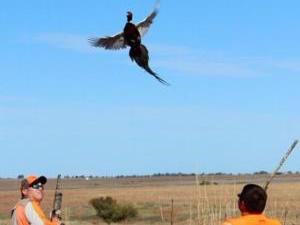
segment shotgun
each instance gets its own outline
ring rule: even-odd
[[[294,141],[287,151],[283,156],[280,161],[278,165],[273,172],[270,177],[266,182],[264,188],[265,191],[267,191],[268,187],[272,180],[276,175],[277,173],[280,169],[286,160],[297,144],[298,142],[298,140],[294,140]]]
[[[62,200],[62,193],[60,191],[61,186],[60,179],[61,181],[61,176],[60,174],[57,176],[56,185],[54,196],[53,205],[51,213],[51,222],[53,218],[56,217],[60,220],[61,220],[61,215],[60,215]]]

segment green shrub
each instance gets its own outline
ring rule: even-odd
[[[108,224],[112,223],[113,222],[118,222],[130,219],[136,217],[138,213],[136,208],[129,204],[123,205],[118,204],[117,201],[112,198],[108,196],[107,197],[103,198],[105,197],[95,198],[90,200],[90,204],[93,206],[97,213],[97,216],[101,218]]]

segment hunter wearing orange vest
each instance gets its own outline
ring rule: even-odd
[[[43,191],[44,189],[44,185],[47,181],[47,178],[43,176],[38,177],[34,176],[29,176],[22,180],[20,189],[21,193],[21,198],[12,211],[12,221],[11,225],[60,225],[61,223],[59,219],[55,217],[51,221],[47,219],[45,215],[40,206],[40,204],[43,199],[44,195]]]
[[[263,211],[264,211],[267,199],[267,194],[263,188],[255,184],[248,184],[244,186],[242,192],[237,196],[239,197],[238,204],[239,209],[242,215],[238,218],[228,219],[223,222],[222,225],[280,225],[279,221],[274,219],[270,219],[263,215]]]

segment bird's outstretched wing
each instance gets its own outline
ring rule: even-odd
[[[156,3],[156,5],[154,11],[150,14],[142,21],[136,24],[136,26],[141,36],[144,36],[147,32],[148,31],[151,24],[152,24],[153,20],[156,16],[158,14],[159,2],[158,0]]]
[[[123,32],[122,32],[112,36],[108,36],[101,38],[89,38],[89,41],[92,46],[97,47],[102,47],[106,49],[112,50],[116,50],[126,48],[125,41],[124,42]]]

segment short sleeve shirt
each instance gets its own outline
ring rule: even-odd
[[[279,221],[274,219],[270,219],[265,216],[261,214],[250,214],[252,215],[247,215],[232,219],[228,219],[223,222],[222,225],[281,225]]]

